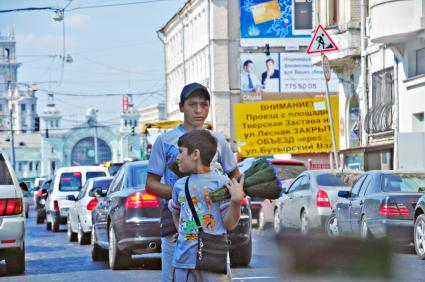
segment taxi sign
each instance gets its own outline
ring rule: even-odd
[[[340,50],[338,48],[332,39],[326,31],[323,26],[319,24],[315,31],[307,51],[308,54],[316,53],[320,53],[334,51]]]

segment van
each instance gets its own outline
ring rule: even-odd
[[[105,167],[95,166],[75,166],[71,167],[65,167],[58,169],[54,176],[51,186],[51,190],[47,197],[45,206],[46,212],[46,229],[57,233],[61,224],[63,225],[67,223],[67,219],[69,208],[76,204],[74,202],[66,199],[68,195],[73,195],[76,197],[83,186],[88,179],[96,177],[109,176],[109,172]]]
[[[0,260],[6,260],[6,270],[8,274],[22,274],[25,270],[25,243],[24,239],[25,227],[25,213],[23,193],[19,185],[14,171],[9,163],[2,153],[0,153],[0,236]]]

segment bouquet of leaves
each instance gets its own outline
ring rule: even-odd
[[[244,185],[243,189],[246,195],[253,198],[270,199],[275,199],[279,198],[282,188],[282,184],[277,175],[277,172],[273,166],[264,159],[259,159],[252,164],[251,167],[246,170],[244,174],[245,176]],[[212,201],[215,202],[231,198],[228,188],[224,186],[214,191],[209,193],[209,196]],[[240,181],[240,177],[238,177],[237,181]]]

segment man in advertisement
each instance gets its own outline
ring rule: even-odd
[[[279,70],[275,68],[275,63],[273,59],[272,58],[268,58],[265,62],[266,66],[266,70],[262,74],[262,78],[261,82],[264,88],[265,93],[266,92],[279,92],[279,82],[280,74]]]
[[[252,92],[261,93],[262,89],[262,85],[259,81],[257,77],[253,72],[254,68],[254,64],[252,60],[245,60],[243,64],[243,70],[241,73],[241,92]]]

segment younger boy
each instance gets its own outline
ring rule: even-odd
[[[178,144],[180,153],[177,158],[180,172],[190,173],[188,185],[191,199],[204,231],[213,234],[222,234],[235,228],[240,218],[241,202],[244,196],[243,187],[243,176],[240,183],[235,179],[230,180],[226,177],[211,170],[210,164],[217,150],[217,140],[206,130],[192,130],[180,137]],[[204,271],[195,270],[197,252],[198,228],[186,199],[185,190],[185,184],[188,177],[183,177],[174,184],[172,198],[169,202],[169,208],[173,214],[173,220],[178,230],[178,234],[173,263],[174,269],[174,281],[215,281],[227,278],[216,274]],[[208,193],[225,185],[232,196],[230,200],[215,203],[210,200]]]

